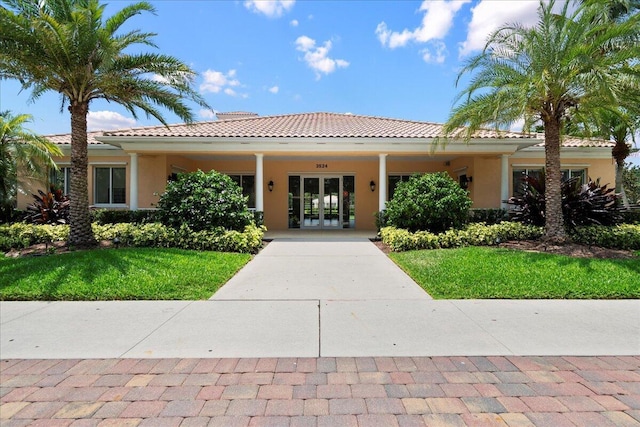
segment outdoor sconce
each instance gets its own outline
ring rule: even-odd
[[[370,188],[372,192],[374,192],[376,187],[376,185],[375,181],[371,180],[370,183]]]
[[[268,188],[269,192],[272,192],[273,191],[274,183],[271,179],[268,183]]]
[[[473,180],[472,176],[468,176],[467,180],[469,181],[467,182],[473,182]]]

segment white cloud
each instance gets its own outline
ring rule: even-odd
[[[524,127],[525,122],[524,118],[521,118],[511,124],[509,130],[513,132],[522,132]]]
[[[290,21],[290,25],[293,27],[297,27],[299,25],[299,21],[295,19],[294,19]]]
[[[448,51],[444,42],[437,40],[430,42],[431,46],[422,50],[422,56],[424,61],[428,63],[434,63],[441,64],[445,61]]]
[[[211,119],[215,118],[215,114],[216,114],[214,110],[206,109],[200,109],[198,115],[199,113],[199,117],[206,119]]]
[[[103,130],[112,130],[132,127],[136,125],[136,120],[132,118],[126,117],[117,112],[109,111],[89,111],[87,118],[87,127],[88,131]]]
[[[333,59],[328,56],[332,46],[332,41],[327,41],[321,46],[316,46],[316,41],[306,36],[300,36],[296,41],[296,49],[304,53],[304,60],[310,68],[311,68],[315,71],[317,80],[321,77],[321,73],[327,75],[333,72],[338,68],[345,68],[349,66],[349,62],[342,59]]]
[[[236,76],[236,70],[231,69],[226,74],[219,71],[211,70],[206,70],[203,74],[204,81],[200,86],[200,91],[203,93],[218,93],[222,92],[231,96],[236,96],[236,92],[231,88],[242,86]]]
[[[271,18],[276,18],[281,16],[292,8],[295,3],[295,0],[246,0],[244,4],[247,9],[257,13],[261,13]]]
[[[279,92],[279,88],[276,84],[276,86],[274,86],[268,89],[269,92],[273,94],[277,94]]]
[[[472,17],[468,25],[467,38],[460,46],[460,56],[465,56],[475,51],[483,49],[489,35],[501,26],[505,24],[517,22],[527,26],[537,23],[537,9],[540,3],[532,1],[510,0],[503,0],[498,4],[494,1],[481,0],[475,7],[471,9]]]
[[[376,28],[375,33],[382,45],[392,49],[404,46],[410,42],[425,43],[436,40],[442,40],[447,35],[453,24],[453,20],[456,14],[464,4],[468,3],[471,0],[432,1],[430,0],[424,0],[420,7],[419,11],[424,13],[420,26],[412,30],[406,29],[400,32],[390,30],[385,22],[381,22]]]

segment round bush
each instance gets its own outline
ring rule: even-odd
[[[248,209],[246,197],[243,196],[241,188],[226,175],[212,170],[207,173],[200,171],[189,173],[179,174],[176,181],[169,182],[164,193],[160,196],[158,218],[163,224],[177,228],[184,224],[188,226],[194,231],[210,230],[220,227],[230,230],[241,231],[252,222],[253,217]]]
[[[387,203],[386,216],[387,223],[398,228],[407,229],[411,231],[426,230],[433,232],[441,232],[453,227],[461,227],[468,218],[471,202],[466,190],[462,189],[446,172],[429,174],[412,176],[408,181],[399,183],[396,189],[392,200]]]

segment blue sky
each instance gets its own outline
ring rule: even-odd
[[[482,47],[488,34],[499,25],[509,22],[534,23],[538,0],[384,1],[331,1],[311,0],[245,1],[219,0],[215,1],[163,0],[152,2],[158,13],[138,15],[130,20],[129,27],[158,33],[155,39],[160,52],[174,56],[189,64],[199,75],[195,85],[215,112],[248,111],[266,115],[321,111],[381,116],[413,120],[442,122],[446,121],[459,88],[455,88],[457,73],[465,59]],[[21,92],[17,81],[0,81],[0,110],[31,114],[35,117],[30,129],[42,134],[65,133],[70,132],[69,113],[60,111],[60,97],[54,93],[46,94],[32,104],[28,102],[28,92]],[[89,128],[95,130],[159,124],[141,114],[137,121],[118,105],[96,100],[90,107]],[[212,120],[213,114],[194,105],[195,120]],[[107,15],[125,6],[127,1],[108,1]],[[169,123],[180,122],[176,115],[166,114]]]

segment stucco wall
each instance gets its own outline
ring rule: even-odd
[[[342,176],[355,175],[355,201],[356,228],[362,230],[375,230],[374,213],[378,211],[380,185],[379,178],[379,159],[376,153],[365,154],[359,157],[352,157],[339,153],[329,153],[319,157],[308,156],[300,157],[266,154],[264,158],[264,197],[265,223],[270,230],[283,230],[288,228],[288,176],[294,175]],[[494,208],[500,206],[501,161],[499,156],[492,154],[474,156],[442,156],[413,158],[408,155],[387,157],[387,175],[446,171],[455,181],[462,172],[473,179],[468,188],[475,208]],[[206,171],[213,169],[224,173],[255,174],[256,162],[254,156],[212,156],[194,155],[189,157],[177,154],[150,153],[138,155],[139,185],[139,208],[155,207],[169,175],[173,172],[201,170]],[[600,178],[603,184],[615,184],[615,166],[610,158],[594,158],[593,154],[569,156],[565,153],[562,158],[562,168],[585,168],[590,178]],[[101,165],[126,167],[126,205],[130,206],[130,156],[120,150],[104,150],[90,154],[88,180],[90,205],[94,204],[93,184],[94,168]],[[544,152],[534,153],[519,152],[509,158],[509,195],[513,192],[512,171],[514,167],[526,167],[531,168],[544,166]],[[18,194],[18,209],[24,209],[31,200],[30,194]],[[34,183],[26,191],[33,192],[45,187],[45,183]],[[55,159],[63,166],[68,166],[70,161],[68,156]],[[376,190],[371,192],[369,184],[371,180],[376,182]],[[274,182],[273,192],[269,192],[267,185],[270,180]]]

